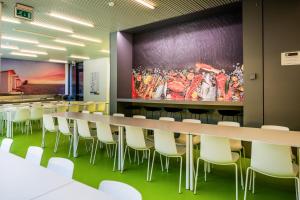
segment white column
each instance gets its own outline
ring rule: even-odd
[[[190,165],[189,167],[190,163],[190,146],[189,148],[190,144],[189,136],[187,133],[186,138],[186,190],[189,190],[190,188]]]

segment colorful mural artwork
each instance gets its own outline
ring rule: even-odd
[[[42,62],[38,62],[22,60],[2,59],[1,64],[1,70],[0,72],[1,76],[1,80],[0,93],[9,94],[17,93],[32,94],[64,94],[65,86],[65,65],[61,64]]]
[[[243,67],[240,63],[233,64],[230,74],[224,69],[218,69],[210,65],[202,63],[196,63],[193,68],[182,68],[174,69],[155,68],[151,67],[147,68],[141,66],[133,69],[132,80],[132,98],[146,98],[159,99],[188,100],[219,101],[242,101],[244,97],[244,90]]]

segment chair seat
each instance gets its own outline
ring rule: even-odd
[[[230,143],[231,151],[238,152],[242,150],[243,148],[242,143],[241,145],[241,141],[237,140],[230,140]]]
[[[137,150],[146,150],[150,149],[154,147],[154,143],[153,142],[149,140],[145,140],[145,145],[147,145],[143,148],[139,147],[129,146],[130,147]]]
[[[267,172],[262,171],[253,167],[251,167],[254,171],[267,175],[280,178],[280,177],[285,178],[290,178],[297,177],[297,176],[299,172],[299,166],[297,164],[293,163],[293,174],[285,174],[287,175],[283,174],[282,175],[276,174],[271,174]]]
[[[223,165],[236,163],[239,159],[240,157],[238,153],[234,152],[230,153],[232,154],[232,160],[230,161],[218,161],[207,159],[203,157],[200,158],[205,161],[210,163]]]
[[[186,136],[184,135],[180,135],[180,137],[178,138],[176,138],[176,144],[181,145],[186,145]],[[193,136],[193,145],[201,144],[200,143],[200,136]]]

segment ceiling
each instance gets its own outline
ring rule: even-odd
[[[2,57],[9,58],[25,59],[46,61],[50,59],[73,61],[78,59],[69,58],[72,54],[94,58],[105,57],[110,54],[101,52],[101,50],[109,50],[109,33],[163,20],[174,17],[195,12],[240,1],[241,0],[146,0],[156,7],[152,10],[142,5],[133,0],[3,0],[2,16],[14,18],[14,7],[16,3],[20,3],[34,7],[34,22],[45,23],[73,30],[74,34],[77,34],[102,40],[100,44],[70,37],[71,34],[32,25],[27,20],[20,20],[22,24],[16,24],[2,21],[0,29],[2,36],[18,37],[37,41],[41,44],[56,46],[66,47],[67,51],[62,51],[46,49],[42,49],[35,44],[31,44],[1,39],[1,45],[11,45],[19,47],[19,49],[26,49],[38,51],[46,51],[49,55],[40,55],[36,58],[31,58],[13,55],[10,53],[15,50],[1,49]],[[58,13],[88,22],[93,23],[95,27],[89,27],[55,18],[49,15],[50,12]],[[55,42],[54,39],[60,39],[76,42],[85,43],[85,47],[62,44]],[[115,4],[112,8],[107,4],[111,1]]]

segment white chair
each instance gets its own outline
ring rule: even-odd
[[[119,130],[118,126],[111,125],[112,133],[117,133]],[[124,117],[126,116],[122,113],[115,113],[114,112],[113,117]]]
[[[42,120],[43,116],[43,110],[42,106],[38,105],[33,106],[30,110],[30,121],[31,135],[32,133],[32,122],[38,122],[39,127],[41,127]]]
[[[112,146],[114,149],[114,158],[113,171],[115,171],[115,169],[116,159],[118,146],[117,137],[114,137],[112,133],[111,127],[109,124],[98,122],[96,122],[97,139],[94,156],[93,161],[93,165],[95,162],[95,158],[96,158],[98,143],[101,148],[100,143],[101,145],[101,143],[106,145],[106,148],[108,157],[111,157],[112,154],[110,146]]]
[[[124,117],[126,116],[122,113],[114,113],[113,116],[116,117]]]
[[[213,136],[205,135],[201,135],[201,139],[200,156],[197,160],[197,166],[196,170],[195,183],[194,194],[196,194],[199,166],[200,162],[199,164],[200,159],[204,161],[204,164],[205,182],[206,180],[207,163],[218,165],[232,165],[235,167],[235,171],[236,193],[236,200],[238,200],[238,166],[236,163],[239,159],[240,171],[242,167],[241,165],[241,161],[238,153],[234,152],[231,151],[229,139],[227,138]]]
[[[103,112],[95,112],[92,114],[99,115],[103,115]]]
[[[176,146],[174,135],[174,133],[172,132],[165,131],[156,129],[155,131],[154,129],[154,145],[155,149],[153,155],[152,165],[150,175],[149,181],[153,180],[152,179],[152,175],[156,151],[159,155],[160,153],[160,157],[162,172],[163,170],[162,156],[166,156],[166,166],[168,172],[169,164],[169,158],[179,158],[180,160],[180,165],[179,184],[179,188],[178,192],[181,193],[181,189],[182,171],[183,156],[186,152],[186,150],[184,146]],[[173,121],[174,121],[174,118],[166,117],[162,117],[158,120]]]
[[[10,151],[11,146],[13,142],[13,139],[8,138],[4,138],[1,143],[0,149],[1,151],[9,153]]]
[[[70,127],[68,121],[65,117],[57,117],[58,125],[58,131],[56,136],[56,140],[54,149],[54,153],[56,153],[58,148],[60,137],[61,134],[68,137],[69,141],[69,150],[68,157],[70,157],[71,153],[72,146],[73,142],[73,131]]]
[[[176,139],[176,143],[182,145],[186,145],[186,134],[179,134],[181,135],[177,138]],[[185,119],[181,122],[190,123],[202,124],[201,123],[201,121],[197,119]],[[200,136],[193,136],[193,145],[197,145],[200,144]]]
[[[90,114],[90,111],[86,110],[83,110],[82,113],[86,114]]]
[[[290,129],[289,128],[284,126],[270,125],[264,125],[260,127],[263,129],[274,130],[289,131]]]
[[[138,163],[139,165],[139,156],[138,152],[141,151],[142,151],[144,156],[148,156],[148,163],[146,180],[148,181],[149,179],[150,158],[151,156],[151,148],[153,147],[153,143],[149,141],[146,141],[144,132],[143,128],[130,126],[127,126],[125,127],[126,131],[126,142],[127,144],[125,149],[123,163],[123,167],[124,167],[125,160],[127,151],[129,156],[130,155],[129,148],[134,149],[137,156]],[[140,116],[135,116],[135,118],[139,118],[142,119],[142,117]],[[123,173],[123,168],[122,171]]]
[[[247,168],[246,179],[246,189],[249,179],[249,175],[251,171],[275,178],[290,179],[294,179],[295,181],[296,195],[296,199],[299,199],[299,191],[300,187],[298,175],[298,166],[292,162],[291,151],[291,147],[287,146],[270,144],[254,141],[252,143],[251,162],[250,167]],[[244,194],[244,200],[246,200],[247,196],[247,188]]]
[[[79,140],[81,139],[88,140],[92,140],[91,149],[90,159],[90,163],[92,163],[92,159],[94,146],[96,136],[92,136],[89,126],[88,121],[84,120],[78,120],[80,119],[76,120],[77,125],[77,129],[79,136],[77,146],[78,149]],[[77,149],[76,150],[77,152]]]
[[[30,146],[27,151],[25,159],[32,163],[36,165],[40,165],[43,153],[43,149],[41,147],[31,146]]]
[[[51,159],[50,157],[47,168],[52,171],[58,174],[59,175],[63,176],[67,178],[72,179],[73,176],[74,166],[73,162],[67,159],[63,158],[56,157],[52,157]]]
[[[44,134],[42,140],[42,147],[44,147],[45,143],[45,136],[47,132],[54,133],[56,133],[57,135],[58,129],[57,125],[56,127],[55,125],[53,117],[50,115],[44,114],[43,117],[43,124]]]
[[[19,107],[21,108],[17,108],[14,115],[13,120],[12,119],[13,124],[12,128],[13,128],[12,132],[12,136],[13,138],[14,130],[14,125],[16,124],[20,125],[20,128],[22,133],[26,132],[28,135],[29,131],[29,128],[31,128],[30,119],[30,112],[29,108],[25,107]],[[25,131],[24,129],[25,127]]]
[[[115,181],[110,181],[104,180],[106,181],[102,181],[99,186],[99,190],[107,194],[117,200],[142,200],[142,196],[141,193],[131,186],[127,184]]]

